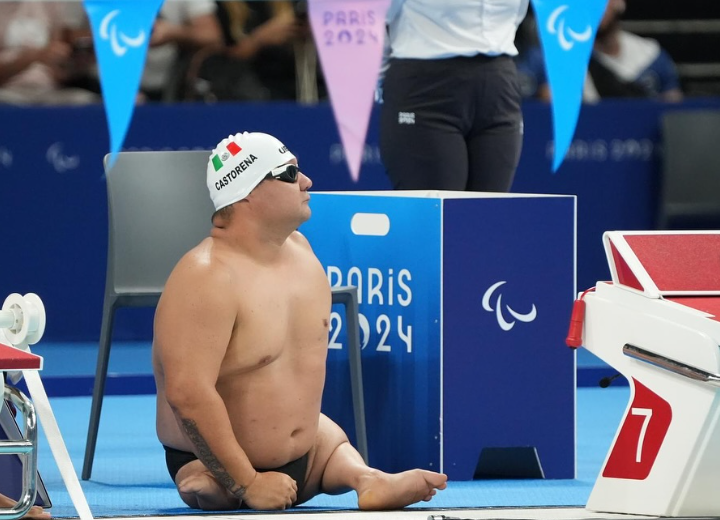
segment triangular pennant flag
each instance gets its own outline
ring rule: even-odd
[[[607,0],[532,0],[543,50],[546,71],[552,98],[552,108],[555,146],[554,147],[553,172],[557,170],[562,163],[571,143],[575,130],[582,102],[583,87],[598,25],[604,12]]]
[[[356,182],[359,178],[360,169],[367,131],[372,109],[382,58],[385,29],[385,16],[391,0],[310,0],[308,4],[311,24],[334,114],[352,179]]]
[[[84,5],[92,27],[95,51],[99,69],[99,74],[110,137],[110,156],[109,168],[113,165],[117,154],[121,148],[130,124],[143,71],[150,37],[154,23],[163,0],[84,0]]]

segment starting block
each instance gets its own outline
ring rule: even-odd
[[[3,384],[3,398],[0,402],[0,455],[10,455],[0,457],[0,492],[16,501],[16,505],[9,508],[0,508],[0,518],[7,520],[18,518],[26,513],[35,504],[48,508],[51,503],[37,471],[37,418],[33,404],[23,393],[16,389]],[[0,370],[41,370],[43,361],[41,357],[0,343]],[[12,403],[21,414],[24,420],[24,427],[21,433],[7,402]]]
[[[20,496],[16,504],[9,508],[0,508],[0,520],[15,520],[26,514],[39,497],[39,505],[50,506],[49,498],[37,473],[37,418],[42,425],[52,452],[72,501],[81,520],[94,520],[91,513],[60,432],[38,372],[42,367],[42,357],[30,353],[29,346],[38,342],[44,333],[45,325],[45,309],[39,297],[31,293],[24,295],[13,293],[7,297],[0,312],[0,380],[3,384],[3,398],[0,403],[0,456],[9,455],[16,459],[0,463],[0,493],[5,490],[6,484],[11,489],[18,489],[17,480],[22,481],[18,491],[6,493],[15,501],[14,495]],[[16,382],[22,375],[25,379],[32,401],[18,390],[5,385],[5,372],[9,372],[10,381]],[[15,420],[6,408],[5,400],[9,401],[22,413],[24,421],[24,432],[20,432]]]
[[[586,303],[581,344],[627,378],[631,392],[630,401],[586,506],[591,511],[675,517],[682,516],[720,516],[720,287],[720,231],[607,232],[603,238],[613,282],[600,282],[580,298]]]

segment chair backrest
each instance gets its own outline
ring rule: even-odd
[[[108,219],[109,229],[107,290],[116,294],[160,294],[171,271],[179,259],[210,233],[213,209],[206,185],[206,168],[210,151],[160,151],[156,152],[120,152],[113,167],[107,171],[107,155],[105,160],[108,200]]]
[[[683,110],[666,112],[662,118],[663,161],[661,179],[661,191],[658,227],[662,229],[717,229],[720,225],[720,110]]]

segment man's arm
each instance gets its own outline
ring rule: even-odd
[[[203,14],[194,17],[184,24],[174,24],[161,18],[156,19],[150,43],[151,46],[156,46],[168,43],[174,43],[183,48],[188,48],[193,49],[208,46],[223,46],[222,35],[219,24],[214,14]]]
[[[235,299],[227,292],[230,285],[229,275],[211,265],[185,258],[178,265],[166,285],[155,319],[155,344],[164,375],[165,394],[183,432],[192,441],[197,455],[218,481],[239,499],[243,499],[245,491],[255,478],[255,472],[245,453],[236,441],[225,405],[215,387],[222,361],[229,343],[236,316],[236,307],[231,303]]]
[[[662,48],[656,64],[658,70],[657,71],[660,77],[661,85],[660,97],[663,101],[670,102],[679,102],[683,100],[683,93],[681,89],[679,75],[675,63],[667,52]]]
[[[276,11],[270,19],[261,24],[244,37],[238,40],[230,49],[230,55],[236,58],[245,60],[253,58],[262,50],[268,47],[281,46],[299,38],[303,33],[304,26],[297,20],[291,6],[283,3],[279,3]]]

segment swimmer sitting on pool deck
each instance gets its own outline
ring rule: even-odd
[[[446,489],[447,476],[418,468],[393,475],[368,467],[340,427],[320,412],[325,378],[331,291],[322,266],[297,228],[311,216],[308,192],[313,182],[299,170],[295,156],[277,139],[264,133],[244,133],[224,138],[210,156],[206,179],[215,210],[210,235],[184,256],[171,273],[156,310],[152,361],[158,390],[157,423],[158,438],[165,447],[168,468],[185,503],[191,507],[208,510],[225,510],[243,507],[262,510],[283,509],[306,501],[320,493],[336,494],[355,489],[360,510],[395,509],[432,498],[438,489]]]

